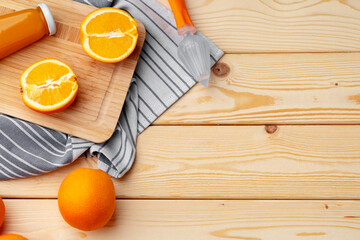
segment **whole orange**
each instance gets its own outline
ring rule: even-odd
[[[28,239],[20,235],[14,234],[4,234],[6,235],[1,235],[0,238],[0,240],[28,240]]]
[[[5,214],[5,206],[3,201],[1,197],[0,198],[0,226],[2,225],[4,220]]]
[[[115,209],[115,191],[113,183],[110,177],[103,171],[96,169],[79,168],[73,171],[63,180],[58,193],[58,204],[61,214],[66,222],[73,227],[85,231],[95,230],[105,226],[112,216]]]

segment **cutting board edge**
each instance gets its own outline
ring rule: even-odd
[[[127,90],[124,97],[123,98],[122,102],[122,106],[118,111],[118,118],[115,122],[115,119],[111,125],[112,126],[106,136],[105,133],[103,138],[91,138],[93,139],[88,141],[94,141],[92,142],[99,143],[104,142],[110,139],[114,132],[116,128],[117,123],[120,117],[126,98],[131,82],[131,80],[134,74],[138,62],[137,61],[132,71],[131,78],[127,85]],[[138,59],[141,53],[143,45],[145,41],[146,35],[146,31],[145,27],[141,21],[136,19],[135,19],[138,25],[139,32],[139,36],[140,36],[141,34],[141,38],[139,37],[137,46],[138,48],[140,45],[140,49],[138,50],[136,58]],[[106,121],[104,119],[98,118],[96,122],[101,126],[102,126],[103,121]],[[108,95],[106,93],[105,97],[106,99]]]

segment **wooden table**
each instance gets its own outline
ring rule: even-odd
[[[81,167],[96,168],[96,158],[79,159],[69,166],[46,175],[24,179],[0,182],[0,193],[6,200],[7,214],[3,231],[22,234],[32,240],[53,239],[128,239],[155,240],[162,239],[181,240],[240,239],[244,240],[295,239],[333,239],[350,240],[360,238],[360,14],[360,1],[276,0],[186,0],[196,26],[227,53],[213,69],[210,87],[196,86],[164,114],[138,138],[136,161],[130,173],[121,179],[113,179],[118,199],[116,213],[106,228],[92,232],[82,232],[67,225],[61,217],[57,207],[57,191],[62,180],[71,170]]]

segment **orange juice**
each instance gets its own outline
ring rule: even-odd
[[[1,59],[33,43],[39,40],[46,35],[51,35],[55,34],[56,30],[55,22],[49,9],[45,3],[40,3],[37,8],[33,9],[27,9],[8,14],[2,15],[0,17],[0,59]]]

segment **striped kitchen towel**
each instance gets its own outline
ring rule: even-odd
[[[177,33],[175,21],[171,11],[155,0],[95,0],[76,0],[97,7],[111,6],[125,10],[145,25],[147,32],[146,39],[119,120],[113,135],[107,142],[96,144],[24,121],[0,114],[0,179],[7,179],[38,175],[57,169],[72,162],[90,148],[90,154],[98,155],[98,167],[112,176],[121,178],[131,167],[135,158],[136,142],[137,136],[143,131],[160,115],[193,86],[196,82],[186,70],[177,57],[176,53],[178,44],[182,39]],[[211,47],[211,60],[213,65],[224,53],[214,44],[208,40]]]

